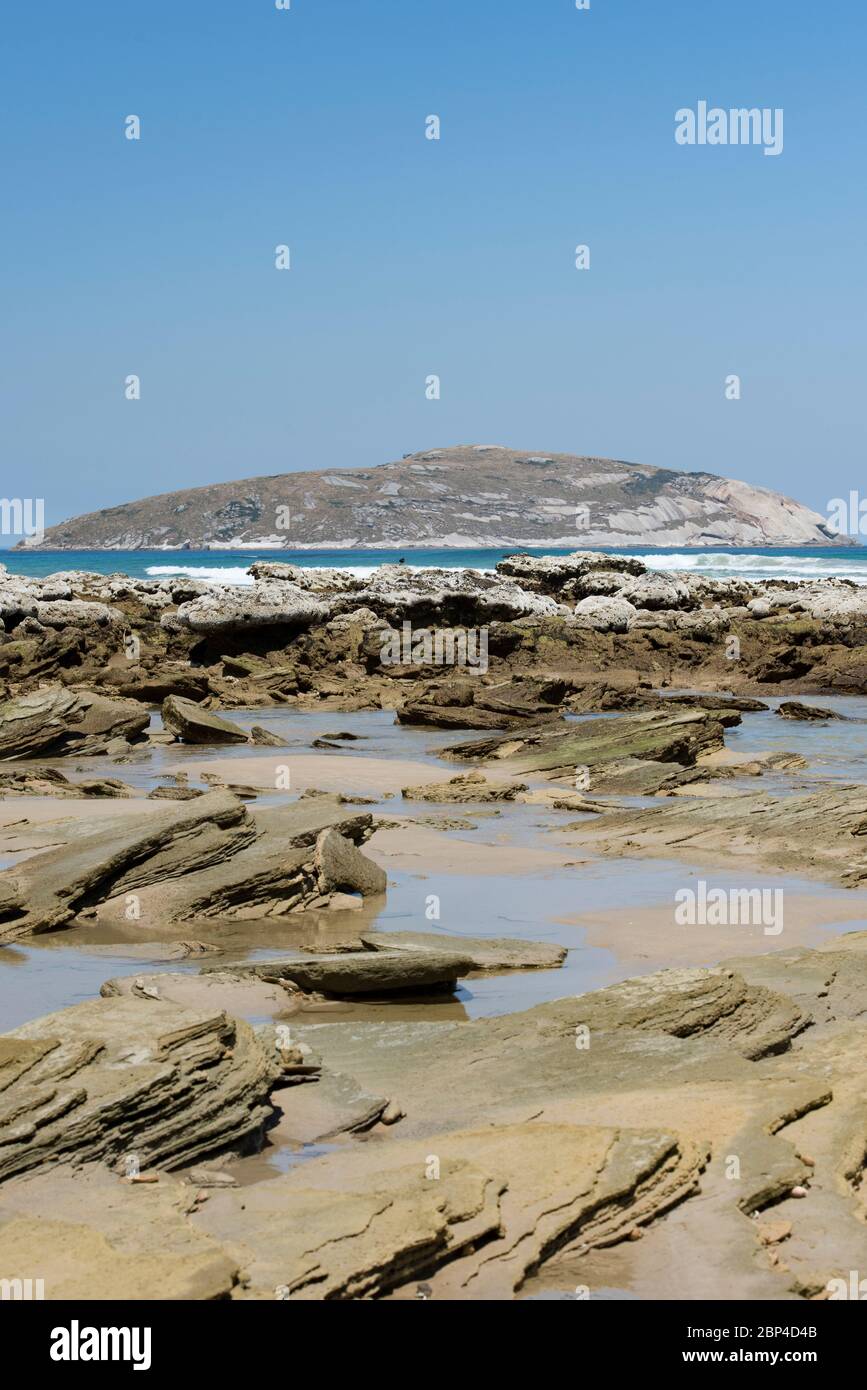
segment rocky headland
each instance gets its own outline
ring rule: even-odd
[[[701,471],[683,472],[603,458],[515,450],[495,444],[428,449],[376,467],[296,471],[181,490],[126,503],[67,520],[21,542],[21,549],[77,550],[299,548],[493,548],[539,546],[656,544],[661,546],[752,545],[792,546],[852,543],[830,529],[827,519],[791,499],[764,488]]]

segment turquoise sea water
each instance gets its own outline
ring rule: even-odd
[[[514,550],[462,549],[352,550],[286,550],[172,551],[2,551],[0,557],[10,572],[37,577],[64,571],[81,571],[155,578],[180,574],[230,583],[251,583],[248,568],[256,559],[288,562],[310,568],[333,567],[364,575],[380,564],[404,561],[410,567],[469,568],[491,572],[499,560]],[[837,547],[697,549],[686,550],[636,546],[616,549],[605,548],[607,553],[639,556],[653,571],[687,570],[716,578],[739,577],[750,579],[809,579],[833,576],[867,584],[867,547]],[[524,552],[538,555],[570,553],[565,549],[533,548]]]

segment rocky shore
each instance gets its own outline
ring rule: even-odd
[[[570,990],[572,947],[550,937],[551,913],[539,903],[537,933],[476,931],[469,897],[441,924],[431,878],[443,863],[467,882],[545,872],[582,894],[590,873],[663,861],[694,873],[787,874],[859,893],[867,877],[867,780],[825,772],[806,737],[829,727],[840,750],[858,733],[867,686],[867,590],[843,581],[752,583],[649,573],[639,560],[582,551],[563,557],[508,556],[492,574],[385,566],[366,577],[257,561],[249,587],[64,572],[39,581],[0,574],[0,970],[61,963],[72,950],[131,964],[106,971],[88,998],[70,983],[65,1004],[0,1034],[0,1278],[43,1276],[48,1297],[283,1299],[567,1297],[613,1285],[628,1295],[771,1300],[819,1298],[867,1258],[864,1197],[867,931],[799,943],[773,938],[671,969],[676,950],[646,946],[640,976],[591,990]],[[468,1018],[459,1005],[484,981],[545,979],[542,1002]],[[398,734],[417,738],[415,759],[367,750],[353,715],[385,711]],[[384,921],[397,876],[417,877],[415,920]],[[737,745],[759,719],[776,737]]]
[[[384,565],[364,579],[334,569],[303,570],[289,564],[256,561],[250,586],[230,586],[182,577],[147,580],[83,573],[61,573],[42,580],[0,574],[0,684],[5,699],[51,690],[50,707],[4,712],[0,757],[52,751],[92,751],[116,738],[135,742],[146,722],[137,706],[160,706],[169,696],[180,709],[168,726],[182,738],[197,738],[184,726],[185,702],[209,708],[319,707],[325,699],[342,709],[401,708],[401,718],[440,727],[495,729],[553,713],[642,707],[653,702],[652,691],[665,687],[784,694],[811,692],[860,693],[867,677],[867,590],[846,580],[753,582],[647,572],[639,560],[588,551],[562,557],[509,556],[493,574]],[[425,634],[446,629],[458,634],[486,630],[485,660],[470,658],[463,670],[445,669],[425,648]],[[390,633],[402,638],[407,623],[411,644],[395,648]],[[121,702],[108,711],[95,697]]]

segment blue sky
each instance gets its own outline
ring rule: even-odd
[[[48,521],[172,488],[304,468],[371,465],[420,449],[469,441],[609,456],[674,468],[707,469],[780,489],[824,511],[829,498],[866,485],[864,435],[865,20],[863,3],[735,0],[711,6],[692,0],[592,0],[589,12],[559,0],[296,0],[285,13],[268,0],[154,0],[138,6],[46,0],[6,13],[0,117],[5,206],[2,220],[4,495],[44,496]],[[785,146],[777,159],[754,147],[678,147],[673,113],[702,99],[719,106],[783,107]],[[291,246],[292,270],[274,270],[274,246]],[[590,244],[591,270],[575,271],[575,244]],[[141,376],[141,401],[124,399],[124,378]],[[742,377],[741,400],[724,399],[727,374]],[[126,115],[141,117],[141,141],[124,139]],[[441,140],[424,139],[425,116],[440,115]],[[440,375],[441,399],[425,399],[425,378]]]

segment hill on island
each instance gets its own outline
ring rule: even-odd
[[[847,541],[827,529],[826,519],[796,501],[764,488],[704,472],[682,472],[603,458],[519,451],[490,444],[425,450],[376,467],[291,472],[174,491],[82,515],[46,529],[43,537],[23,540],[18,548],[57,550],[85,549],[382,548],[479,548],[653,545],[666,547],[827,545]]]

